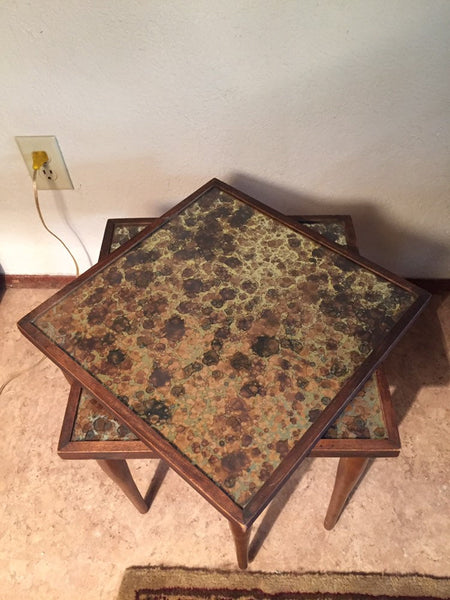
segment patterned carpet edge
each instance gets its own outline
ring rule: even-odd
[[[148,567],[130,567],[126,571],[121,584],[117,600],[189,599],[198,598],[227,600],[228,598],[239,599],[260,600],[273,598],[282,599],[312,599],[339,598],[340,600],[366,598],[425,598],[448,599],[450,595],[450,578],[416,574],[352,573],[282,573],[230,571],[146,566]]]

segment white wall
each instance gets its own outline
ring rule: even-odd
[[[450,13],[450,2],[427,0],[231,0],[51,0],[3,0],[0,5],[0,170],[0,263],[6,273],[72,273],[73,265],[57,242],[42,229],[34,210],[30,181],[13,136],[54,134],[58,137],[75,186],[74,191],[40,193],[47,221],[70,245],[84,269],[89,266],[86,251],[95,262],[107,217],[159,215],[214,175],[287,213],[352,213],[363,254],[406,277],[449,277],[449,267]]]

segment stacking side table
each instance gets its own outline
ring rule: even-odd
[[[311,457],[340,457],[333,491],[324,524],[327,529],[333,528],[347,499],[364,472],[369,458],[397,456],[400,449],[400,442],[390,395],[382,366],[367,382],[364,388],[345,410],[310,453]],[[126,459],[159,458],[107,409],[78,384],[72,383],[58,446],[58,454],[64,459],[95,459],[101,467],[121,488],[140,513],[148,512],[149,507],[137,488],[126,463]],[[309,227],[334,242],[343,245],[357,252],[356,236],[351,217],[347,215],[308,216],[290,217],[305,226]],[[103,258],[131,239],[155,220],[150,218],[108,219],[99,258]]]
[[[91,393],[114,417],[194,488],[228,520],[235,543],[239,567],[246,568],[251,525],[328,431],[329,437],[350,437],[350,433],[373,439],[364,456],[351,449],[340,467],[326,526],[332,527],[348,491],[357,479],[374,447],[390,443],[386,420],[375,422],[367,407],[377,403],[364,386],[429,300],[430,294],[317,232],[318,224],[303,225],[221,181],[212,179],[19,321],[20,331],[58,365],[70,382]],[[104,456],[102,466],[132,497],[136,495],[124,464]],[[361,391],[365,407],[356,415],[344,415],[340,434],[337,419]],[[108,419],[96,422],[95,430],[108,430]]]

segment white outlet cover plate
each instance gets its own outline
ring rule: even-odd
[[[46,152],[49,158],[48,165],[55,175],[55,181],[49,181],[40,169],[36,179],[38,190],[53,190],[74,189],[72,182],[57,140],[56,136],[16,136],[16,142],[21,152],[31,178],[33,174],[32,161],[32,152],[42,150]]]

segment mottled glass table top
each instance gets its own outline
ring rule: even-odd
[[[415,300],[415,295],[219,189],[213,188],[75,289],[34,320],[34,325],[138,416],[176,448],[243,508],[360,365],[364,362]]]
[[[323,222],[304,222],[303,225],[315,231],[320,234],[327,239],[342,246],[347,246],[345,223],[342,221],[337,221],[333,222],[329,221],[325,221]]]
[[[374,440],[387,439],[388,434],[384,419],[383,411],[379,391],[374,375],[366,383],[364,387],[345,409],[323,436],[326,439],[367,439]],[[71,441],[135,441],[140,439],[130,431],[128,427],[115,418],[113,414],[86,390],[82,390],[74,426],[71,436]]]
[[[347,246],[347,242],[345,222],[341,219],[318,221],[316,222],[308,221],[306,216],[305,221],[301,224],[315,231],[323,236],[327,239],[342,246]],[[110,247],[110,252],[115,250],[134,237],[144,229],[147,225],[136,223],[121,223],[114,226]]]
[[[324,439],[365,439],[377,440],[389,438],[384,418],[381,398],[375,374],[366,383],[364,387],[346,408],[324,435]],[[87,391],[83,390],[81,394],[71,437],[71,441],[135,441],[139,438],[133,434],[126,425],[119,422],[110,411],[99,402]],[[326,238],[343,246],[347,246],[347,241],[345,220],[337,218],[332,219],[324,217],[322,221],[312,222],[306,217],[297,220],[307,227],[316,231]],[[112,252],[134,237],[145,228],[146,224],[133,223],[124,221],[114,224],[108,252]]]

